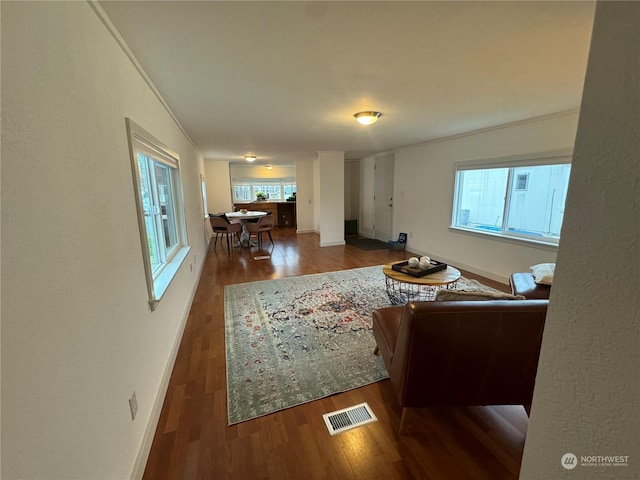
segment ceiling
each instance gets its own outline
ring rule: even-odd
[[[101,5],[192,141],[207,159],[243,162],[244,154],[258,155],[258,163],[286,164],[317,157],[317,151],[344,151],[346,158],[358,158],[440,138],[579,107],[586,67],[594,10],[593,2],[397,2],[357,1],[349,2],[139,1],[99,1]],[[379,122],[368,127],[357,123],[352,114],[366,109],[383,112]]]

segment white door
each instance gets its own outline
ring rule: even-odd
[[[374,231],[374,237],[379,240],[386,242],[392,240],[391,235],[392,227],[393,195],[394,155],[380,157],[375,159],[374,174],[374,200],[375,208]]]

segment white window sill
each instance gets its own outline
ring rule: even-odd
[[[162,271],[154,280],[154,298],[150,298],[149,301],[152,312],[156,308],[158,304],[181,265],[188,254],[191,248],[189,245],[180,249]]]
[[[484,238],[489,237],[496,240],[519,244],[525,244],[529,246],[544,247],[552,250],[556,250],[558,246],[557,242],[540,240],[518,236],[495,232],[487,232],[474,229],[454,226],[449,226],[449,230],[457,233],[468,234]]]

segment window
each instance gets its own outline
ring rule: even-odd
[[[234,197],[236,201],[250,201],[255,198],[252,194],[251,184],[244,184],[240,185],[234,185]]]
[[[206,181],[203,175],[200,176],[201,186],[201,191],[202,199],[203,211],[205,219],[208,218],[207,196],[206,187]]]
[[[294,196],[294,195],[297,191],[296,184],[289,183],[287,184],[283,184],[284,191],[284,195],[285,199],[287,199]]]
[[[452,226],[489,234],[526,239],[546,243],[557,244],[559,240],[570,173],[570,156],[554,157],[523,160],[504,161],[493,165],[485,163],[481,165],[462,164],[457,167],[454,200]]]
[[[296,192],[296,185],[293,179],[257,179],[233,179],[233,186],[234,202],[246,202],[255,201],[259,193],[266,195],[270,201],[285,201]]]
[[[132,162],[133,177],[141,239],[142,250],[150,304],[153,311],[189,250],[186,238],[186,228],[182,206],[182,190],[180,180],[179,157],[128,118],[127,125]]]
[[[518,174],[516,177],[516,190],[527,190],[528,180],[528,174]]]

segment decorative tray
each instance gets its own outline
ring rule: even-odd
[[[429,274],[444,270],[449,266],[447,264],[431,259],[431,267],[423,270],[418,267],[408,267],[408,261],[402,262],[392,265],[392,270],[396,271],[415,277],[422,277]]]

